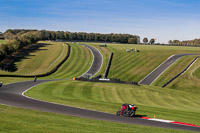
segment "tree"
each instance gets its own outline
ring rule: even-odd
[[[150,43],[151,45],[155,43],[155,39],[152,38],[150,41]]]
[[[143,40],[143,43],[146,44],[148,43],[148,38],[145,37]]]

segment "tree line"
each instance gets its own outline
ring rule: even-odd
[[[200,39],[195,39],[191,40],[182,41],[176,40],[170,40],[169,39],[168,44],[173,45],[177,45],[190,46],[196,46],[200,45]]]
[[[7,40],[5,43],[0,45],[0,62],[2,63],[3,59],[4,61],[3,65],[4,64],[6,63],[5,59],[11,55],[12,53],[20,51],[24,47],[35,43],[40,40],[52,40],[57,41],[55,40],[72,41],[84,41],[107,42],[126,43],[136,44],[140,43],[140,37],[135,35],[125,34],[113,34],[115,33],[107,34],[94,33],[76,32],[68,32],[58,31],[34,30],[16,29],[12,30],[10,29],[8,30],[2,34],[2,32],[0,35]]]
[[[104,42],[109,42],[126,43],[130,43],[139,44],[140,42],[140,37],[136,35],[126,34],[113,34],[115,33],[107,34],[94,33],[78,32],[71,32],[57,31],[53,31],[39,30],[41,31],[33,30],[16,29],[12,30],[10,29],[3,33],[4,38],[9,40],[10,39],[14,39],[19,36],[23,34],[29,32],[31,32],[35,31],[40,32],[40,38],[43,40],[57,40],[74,41],[87,41]]]

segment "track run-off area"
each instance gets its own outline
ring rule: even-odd
[[[90,110],[69,106],[53,103],[39,100],[28,97],[24,95],[25,92],[33,87],[46,82],[56,81],[54,80],[39,80],[36,82],[30,81],[18,82],[2,86],[0,90],[0,103],[6,105],[29,109],[55,113],[75,116],[94,119],[98,120],[102,120],[121,123],[134,124],[138,125],[149,126],[165,128],[183,130],[200,132],[200,128],[199,127],[195,125],[186,124],[181,124],[181,122],[173,122],[165,120],[154,119],[142,117],[139,117],[141,116],[129,118],[131,117],[119,117],[113,114]],[[95,75],[100,69],[102,65],[103,60],[102,56],[98,50],[90,46],[88,47],[92,52],[94,57],[93,58],[93,62],[90,68],[85,74],[92,73],[92,75]],[[164,65],[165,69],[161,69],[159,70],[160,74],[157,72],[155,73],[159,76],[166,69],[178,59],[181,57],[190,54],[180,54],[182,55],[173,56],[166,61],[161,65],[158,68],[167,62],[166,65]],[[145,82],[140,82],[140,84],[145,84]]]

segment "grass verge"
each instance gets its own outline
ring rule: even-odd
[[[111,132],[116,132],[125,133],[129,132],[134,133],[142,132],[147,133],[161,133],[159,132],[166,133],[190,133],[186,131],[180,131],[176,130],[166,129],[151,127],[139,126],[135,125],[123,124],[111,122],[81,118],[69,116],[50,113],[44,112],[34,111],[26,109],[20,109],[18,108],[1,105],[0,106],[0,118],[1,116],[0,123],[0,132],[5,133],[3,132],[10,133],[16,132],[25,133],[34,133],[38,132],[43,133],[50,133],[48,132],[55,133],[70,132],[79,133],[77,132],[83,133],[96,132],[94,133]]]

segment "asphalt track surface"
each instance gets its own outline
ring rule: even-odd
[[[146,120],[147,119],[142,119],[139,117],[120,117],[113,114],[95,111],[84,109],[53,103],[38,100],[24,96],[24,92],[33,87],[42,83],[53,81],[56,81],[54,80],[38,80],[37,82],[29,81],[20,82],[4,85],[0,88],[0,104],[1,104],[18,107],[20,108],[29,109],[47,112],[55,113],[74,116],[93,119],[100,120],[102,120],[114,122],[131,124],[147,126],[151,126],[156,127],[173,129],[182,130],[193,131],[200,132],[200,128],[196,127],[188,126],[162,122]],[[100,70],[94,69],[92,67],[92,65],[90,69],[88,72],[92,69],[93,69],[94,73],[96,73]],[[95,66],[94,61],[95,63],[95,53],[93,53],[94,57],[93,65]],[[98,64],[100,65],[103,63],[99,61],[98,60]]]
[[[155,69],[149,74],[139,82],[139,84],[150,85],[165,71],[168,69],[166,68],[168,68],[179,59],[184,56],[193,55],[200,55],[200,54],[193,54],[187,53],[189,54],[177,54],[170,57],[164,62]]]

